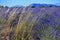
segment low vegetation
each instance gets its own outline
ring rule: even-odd
[[[57,18],[56,17],[55,13],[51,13],[51,14],[45,13],[43,12],[44,8],[43,7],[42,14],[41,13],[36,13],[36,14],[29,10],[28,12],[25,11],[25,8],[22,10],[22,12],[17,14],[15,13],[15,11],[12,14],[9,14],[9,16],[7,20],[3,18],[2,19],[0,19],[0,25],[1,27],[0,27],[0,40],[60,40],[60,35],[59,35],[60,33],[56,31],[59,31],[60,30],[60,26],[59,23],[60,21],[58,21],[60,18],[58,18],[58,15]],[[35,7],[32,7],[32,8],[35,8]],[[36,9],[37,10],[37,9]],[[59,37],[58,36],[59,36]]]

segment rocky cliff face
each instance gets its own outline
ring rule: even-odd
[[[55,7],[53,6],[53,7],[50,6],[50,7],[36,7],[36,6],[28,6],[28,7],[0,7],[0,35],[2,35],[3,34],[3,39],[2,36],[0,36],[0,38],[1,40],[5,40],[6,39],[6,36],[4,34],[3,30],[6,30],[8,28],[10,29],[10,31],[7,30],[7,33],[10,39],[10,40],[14,40],[13,37],[10,37],[12,34],[9,33],[13,33],[13,34],[15,33],[15,29],[17,28],[18,30],[20,27],[22,28],[23,27],[27,26],[27,31],[30,30],[31,26],[34,26],[32,27],[32,34],[33,34],[33,38],[34,38],[34,40],[60,40],[60,7],[57,7],[56,6]],[[11,31],[11,28],[12,28],[12,31]],[[30,40],[32,40],[31,38]],[[29,26],[29,25],[31,25]],[[28,28],[28,27],[30,27]],[[27,32],[26,33],[27,34]],[[24,25],[24,26],[23,26]],[[22,26],[22,27],[21,26]],[[13,33],[14,32],[14,33]],[[10,36],[9,36],[10,35]],[[22,36],[21,36],[22,37]],[[4,38],[5,38],[5,39]]]

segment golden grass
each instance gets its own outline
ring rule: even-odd
[[[31,12],[25,13],[25,9],[23,9],[22,13],[19,15],[19,19],[16,27],[11,26],[11,23],[16,18],[17,14],[15,14],[15,12],[17,9],[13,12],[13,14],[10,14],[10,16],[6,23],[7,26],[5,27],[5,29],[1,30],[1,32],[3,34],[4,37],[6,37],[9,36],[11,40],[34,40],[33,33],[34,33],[33,29],[35,25],[38,23],[36,19],[38,18],[38,16],[34,17],[30,22],[29,19],[31,17],[35,16]],[[52,28],[50,27],[50,28],[48,28],[47,30],[44,30],[44,32],[42,30],[40,30],[37,32],[36,32],[41,34],[41,33],[45,33],[45,36],[44,37],[41,37],[41,40],[50,40],[50,36],[49,36],[49,33],[52,31]],[[54,36],[52,36],[52,40],[54,40]],[[42,25],[42,27],[45,27],[45,25]],[[10,36],[13,36],[13,38],[10,37]],[[13,34],[10,34],[12,32]],[[39,37],[40,38],[40,37]],[[1,40],[1,39],[0,40]]]
[[[14,20],[17,15],[13,13],[13,15],[10,15],[10,16],[6,23],[7,24],[6,28],[1,31],[2,35],[3,33],[6,38],[7,35],[8,37],[10,33],[12,30],[14,34],[14,36],[12,40],[14,39],[15,40],[34,40],[33,35],[33,31],[32,31],[34,26],[36,22],[36,19],[33,19],[30,23],[28,18],[32,16],[32,14],[30,13],[25,13],[27,14],[21,13],[20,15],[18,23],[16,27],[14,28],[10,26],[12,21],[13,20]],[[33,22],[33,20],[34,20],[34,21]],[[13,31],[13,30],[14,30],[15,31]],[[12,34],[12,36],[13,36],[13,35]]]

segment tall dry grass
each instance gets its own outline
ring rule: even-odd
[[[16,10],[12,14],[11,13],[9,17],[5,24],[4,24],[5,26],[4,26],[5,28],[2,29],[0,32],[1,35],[0,35],[1,37],[0,37],[0,40],[35,40],[33,34],[34,33],[33,29],[38,22],[37,21],[38,16],[43,19],[47,19],[48,20],[49,19],[49,16],[47,16],[45,17],[45,14],[42,16],[42,15],[39,16],[39,15],[38,16],[35,16],[30,12],[27,13],[25,12],[25,9],[23,9],[22,13],[18,15],[18,14],[15,14]],[[53,28],[51,26],[47,26],[49,23],[46,25],[42,23],[41,23],[41,28],[43,28],[42,30],[41,29],[39,29],[36,31],[37,32],[37,34],[41,34],[42,36],[39,36],[39,39],[38,40],[55,40],[54,33],[50,34],[53,31],[54,31]],[[15,26],[10,26],[14,24],[12,23],[14,19],[15,20],[15,19],[18,19],[17,24],[15,24]],[[32,20],[29,20],[29,18],[31,18],[32,17]],[[45,20],[44,21],[42,20],[44,22]],[[33,17],[34,16],[34,17]],[[41,20],[40,20],[41,21]],[[15,21],[14,21],[15,22]],[[58,28],[57,28],[58,29]],[[44,35],[43,35],[44,34]],[[50,36],[51,35],[51,36]]]
[[[15,27],[11,26],[11,22],[19,15],[12,13],[12,15],[11,13],[8,19],[5,24],[7,26],[0,32],[3,34],[3,38],[1,39],[3,39],[6,40],[4,39],[11,40],[34,40],[33,35],[33,28],[36,23],[36,19],[34,19],[31,21],[29,21],[29,18],[33,16],[31,13],[26,13],[25,15],[24,11],[23,9],[23,11],[19,16],[19,19],[17,25]],[[10,38],[10,36],[11,36],[11,37]]]

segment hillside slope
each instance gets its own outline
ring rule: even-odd
[[[7,39],[12,40],[60,40],[60,7],[38,7],[34,6],[36,7],[28,6],[26,7],[0,7],[0,40],[9,40]]]

